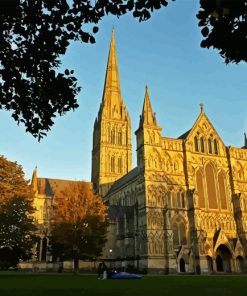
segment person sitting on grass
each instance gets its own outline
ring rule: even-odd
[[[101,261],[98,266],[98,279],[103,279],[104,270],[105,272],[107,269],[106,265],[105,265],[104,261]]]

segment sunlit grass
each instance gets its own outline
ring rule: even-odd
[[[52,296],[89,295],[128,296],[143,295],[141,296],[166,295],[172,296],[193,295],[201,296],[208,295],[247,295],[247,276],[145,276],[140,280],[98,280],[96,275],[81,275],[75,276],[67,274],[56,275],[38,274],[22,274],[18,272],[0,272],[0,295],[9,295],[13,296],[17,295]]]

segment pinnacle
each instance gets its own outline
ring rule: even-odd
[[[156,121],[155,114],[153,113],[151,104],[148,90],[148,86],[146,84],[145,90],[145,94],[142,113],[141,119],[144,124],[149,125],[156,125]]]

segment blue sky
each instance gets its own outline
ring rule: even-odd
[[[23,126],[17,126],[7,111],[0,111],[0,153],[10,160],[15,161],[22,165],[27,179],[31,178],[33,169],[37,164],[39,177],[45,177],[78,180],[90,180],[91,172],[91,157],[93,124],[98,111],[102,95],[111,31],[114,25],[122,95],[131,117],[133,154],[133,164],[136,164],[135,141],[134,132],[137,128],[144,97],[145,85],[149,85],[149,92],[153,108],[156,113],[158,123],[163,129],[162,136],[177,137],[192,127],[200,111],[199,104],[203,100],[206,113],[226,145],[237,146],[243,146],[243,134],[247,129],[247,101],[246,97],[247,81],[246,76],[247,64],[231,65],[225,65],[223,60],[215,50],[208,50],[200,48],[201,35],[197,23],[196,14],[199,8],[198,1],[191,0],[181,1],[169,2],[168,7],[155,12],[149,21],[140,23],[130,15],[117,19],[113,17],[106,17],[100,24],[100,29],[96,36],[96,44],[92,45],[88,44],[72,43],[63,59],[63,68],[74,69],[82,89],[77,98],[80,106],[77,110],[55,120],[55,124],[49,134],[40,143],[30,135],[26,134]]]

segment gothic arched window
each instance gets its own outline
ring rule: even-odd
[[[118,159],[118,173],[121,173],[122,171],[122,159],[120,156]]]
[[[180,208],[181,208],[180,194],[180,192],[177,192],[177,207]]]
[[[186,234],[186,232],[185,225],[182,221],[179,226],[179,235],[180,243],[181,245],[185,245],[187,243]]]
[[[205,169],[206,179],[207,186],[208,200],[209,208],[213,209],[217,209],[218,208],[217,201],[216,188],[215,179],[215,175],[213,166],[210,164],[208,164]]]
[[[122,145],[122,132],[120,131],[118,131],[118,135],[117,140],[118,145]]]
[[[185,208],[185,199],[183,191],[181,194],[181,200],[182,208]]]
[[[113,128],[111,131],[111,142],[110,140],[111,144],[115,144],[115,131]]]
[[[195,135],[194,140],[194,144],[196,153],[197,152],[199,151],[198,140],[198,139]]]
[[[227,198],[226,194],[225,179],[224,175],[221,171],[218,176],[219,188],[220,197],[221,205],[221,209],[227,209]]]
[[[174,223],[172,227],[173,231],[173,242],[174,246],[183,245],[187,244],[186,229],[185,225],[181,219],[179,218],[177,218],[177,222]]]
[[[214,153],[218,155],[218,144],[216,138],[214,141]]]
[[[111,172],[115,172],[115,157],[113,156],[111,157],[110,170]]]
[[[204,152],[205,151],[204,146],[204,140],[202,136],[200,139],[200,144],[201,152]]]
[[[212,142],[210,138],[208,140],[208,151],[211,155],[212,153]]]
[[[198,206],[201,208],[205,208],[205,202],[204,191],[203,180],[202,171],[200,170],[198,170],[196,174],[196,184],[198,195]]]
[[[173,208],[177,208],[178,204],[177,206],[177,196],[176,192],[172,192],[172,204]]]

